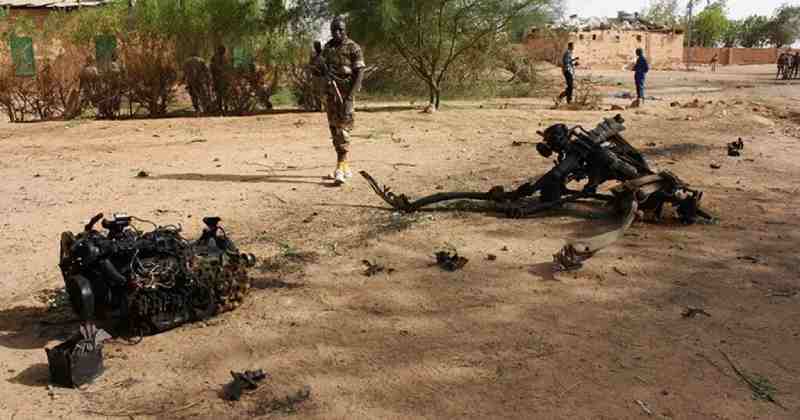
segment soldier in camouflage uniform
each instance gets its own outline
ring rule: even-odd
[[[100,77],[100,73],[92,57],[87,57],[86,62],[79,75],[79,79],[80,83],[79,88],[81,95],[81,103],[84,104],[88,103],[94,105],[97,100],[97,94]]]
[[[201,57],[195,56],[187,58],[183,66],[184,82],[192,100],[192,104],[196,112],[201,113],[209,113],[213,108],[211,97],[211,87],[212,83],[210,73],[205,61]]]
[[[227,112],[227,100],[230,78],[230,67],[225,46],[218,46],[212,59],[210,68],[218,111],[224,116]]]
[[[340,17],[335,17],[330,26],[332,39],[325,45],[317,64],[317,75],[326,78],[326,107],[329,126],[337,156],[337,167],[332,176],[337,184],[342,184],[353,175],[348,163],[348,155],[350,147],[350,133],[354,126],[354,105],[355,93],[360,91],[363,78],[363,70],[365,66],[362,50],[359,45],[347,37],[345,21]]]

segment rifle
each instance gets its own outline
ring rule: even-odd
[[[336,99],[339,104],[344,104],[344,100],[340,90],[336,81],[332,75],[330,70],[324,60],[322,56],[322,46],[320,41],[315,41],[314,44],[315,58],[316,56],[318,62],[318,66],[323,78],[327,81],[328,85],[333,88],[336,94]]]

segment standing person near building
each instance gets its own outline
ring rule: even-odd
[[[719,60],[718,55],[719,54],[715,53],[710,62],[711,68],[711,72],[716,72],[717,66]]]
[[[345,20],[341,17],[335,17],[330,26],[332,38],[325,46],[316,59],[312,59],[313,72],[316,76],[324,78],[326,83],[326,108],[329,127],[337,157],[337,166],[332,176],[338,185],[344,184],[352,175],[348,160],[350,149],[350,133],[354,127],[354,106],[355,94],[361,90],[365,64],[361,47],[347,36]]]
[[[570,104],[573,99],[574,88],[575,68],[578,64],[578,58],[573,58],[574,43],[570,42],[562,58],[562,71],[565,79],[566,89],[559,95],[557,103],[559,103],[565,98],[567,99],[567,103]]]
[[[646,75],[649,71],[649,65],[644,55],[643,49],[637,48],[636,50],[637,60],[634,66],[635,77],[634,76],[637,93],[637,101],[639,105],[643,105],[645,100],[645,81]]]

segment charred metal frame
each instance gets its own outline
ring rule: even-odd
[[[488,192],[447,192],[430,195],[413,201],[404,194],[395,194],[389,187],[383,186],[365,171],[361,172],[375,193],[394,209],[403,212],[414,212],[435,204],[456,200],[476,200],[494,202],[498,210],[513,218],[529,217],[567,204],[585,200],[597,200],[611,205],[622,217],[619,229],[583,241],[571,242],[554,255],[556,270],[578,270],[585,260],[622,237],[626,229],[645,212],[651,212],[656,220],[661,220],[665,205],[670,204],[675,208],[682,223],[692,224],[701,219],[714,220],[713,216],[699,207],[703,192],[696,190],[669,171],[654,172],[643,155],[625,140],[621,133],[626,129],[621,114],[602,122],[589,132],[580,126],[571,128],[558,123],[539,133],[544,140],[536,145],[538,153],[547,159],[556,154],[554,167],[543,176],[508,192],[501,186],[492,187]],[[612,181],[618,184],[611,189],[611,194],[597,193],[600,186]],[[587,181],[581,190],[568,189],[568,183]],[[526,199],[537,194],[540,200]]]

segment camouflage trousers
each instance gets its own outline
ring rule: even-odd
[[[340,103],[337,96],[333,94],[327,94],[326,108],[329,125],[334,147],[337,153],[340,157],[344,156],[349,152],[350,146],[350,133],[354,127],[354,103],[350,100],[345,100],[344,103]]]

